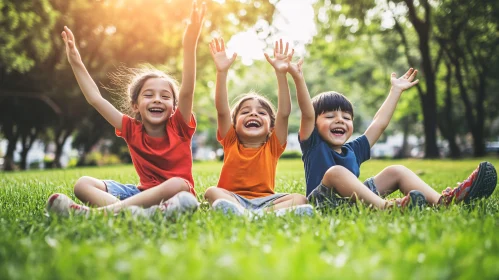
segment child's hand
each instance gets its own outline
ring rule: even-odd
[[[399,78],[396,78],[396,74],[394,73],[391,74],[391,80],[392,88],[402,91],[406,90],[417,84],[420,81],[418,80],[413,81],[416,76],[418,71],[413,69],[414,68],[410,68],[404,75]]]
[[[303,58],[302,58],[296,63],[289,63],[288,71],[291,75],[294,78],[298,78],[303,76],[302,68],[303,62]]]
[[[203,23],[204,16],[206,9],[206,4],[204,1],[202,4],[202,8],[198,9],[196,0],[194,0],[190,17],[190,20],[185,31],[183,39],[183,47],[196,47],[197,43]]]
[[[277,73],[278,72],[284,73],[288,71],[289,65],[290,62],[294,52],[294,48],[289,55],[288,53],[289,43],[286,43],[286,46],[284,50],[283,45],[282,39],[279,40],[281,41],[275,43],[274,54],[274,59],[270,58],[268,54],[264,54],[268,62],[273,66]]]
[[[70,64],[81,61],[81,57],[75,45],[75,39],[73,34],[71,30],[66,26],[64,26],[64,30],[61,34],[62,37],[65,43],[68,60]]]
[[[215,38],[212,41],[209,45],[210,47],[210,51],[216,66],[218,72],[227,72],[230,67],[235,60],[237,56],[235,52],[232,57],[233,58],[228,58],[226,54],[225,48],[225,44],[223,38],[219,40]]]

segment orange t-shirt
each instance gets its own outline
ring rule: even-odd
[[[173,177],[179,177],[188,181],[193,188],[194,184],[192,173],[192,159],[191,142],[196,126],[196,121],[193,115],[192,115],[189,123],[185,123],[178,109],[168,120],[166,124],[166,135],[163,137],[151,137],[145,131],[141,122],[126,115],[123,115],[122,122],[122,131],[116,130],[116,135],[124,139],[127,143],[134,166],[140,178],[138,189],[142,191],[158,185]]]
[[[272,133],[266,143],[260,147],[256,148],[245,148],[240,142],[232,126],[222,140],[217,131],[217,138],[223,147],[224,153],[224,160],[218,185],[219,187],[247,198],[265,197],[274,193],[276,169],[278,160],[285,148],[286,144],[281,145],[275,133]]]

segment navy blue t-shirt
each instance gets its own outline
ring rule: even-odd
[[[338,153],[329,147],[329,146],[320,136],[316,127],[309,138],[302,142],[299,138],[301,150],[303,154],[302,159],[304,163],[306,183],[307,187],[306,192],[307,196],[320,184],[326,171],[331,167],[336,165],[340,165],[351,171],[355,176],[359,177],[360,173],[360,165],[362,163],[370,158],[370,146],[367,137],[363,135],[342,146],[342,154]]]

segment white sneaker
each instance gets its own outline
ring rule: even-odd
[[[56,214],[61,216],[68,217],[71,211],[75,215],[83,215],[87,216],[90,212],[90,208],[86,206],[77,204],[67,196],[63,194],[57,193],[51,195],[48,199],[46,207],[47,212]]]
[[[143,208],[139,206],[134,206],[134,205],[126,208],[125,211],[129,212],[133,217],[141,217],[150,218],[154,216],[159,210],[159,205],[155,205],[148,208]]]
[[[274,211],[275,215],[279,217],[283,216],[289,213],[292,213],[297,216],[307,216],[311,217],[314,216],[314,208],[309,204],[303,204],[305,205],[301,205],[280,209]]]
[[[169,218],[176,215],[186,214],[190,214],[194,213],[197,209],[199,204],[195,196],[188,192],[182,191],[171,198],[165,202],[164,202],[159,205],[159,210],[164,214],[165,218]],[[156,209],[153,210],[156,211]]]
[[[213,204],[212,206],[213,210],[222,212],[225,215],[244,216],[246,213],[244,207],[238,204],[225,199],[217,199]]]

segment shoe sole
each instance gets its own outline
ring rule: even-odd
[[[60,199],[61,194],[54,194],[50,196],[47,202],[47,205],[46,209],[48,213],[52,213],[56,214],[60,216],[68,217],[69,216],[69,212],[63,211],[59,211],[60,208],[62,208],[61,205],[62,203],[67,202],[63,200],[65,199]]]
[[[497,184],[497,174],[496,170],[492,164],[488,162],[480,162],[477,178],[470,188],[470,191],[468,195],[464,200],[464,203],[467,204],[471,203],[472,200],[489,197],[494,191]]]
[[[425,207],[427,203],[427,201],[424,195],[424,194],[419,191],[411,191],[409,194],[411,201],[409,205],[408,204],[409,209],[421,209]]]

